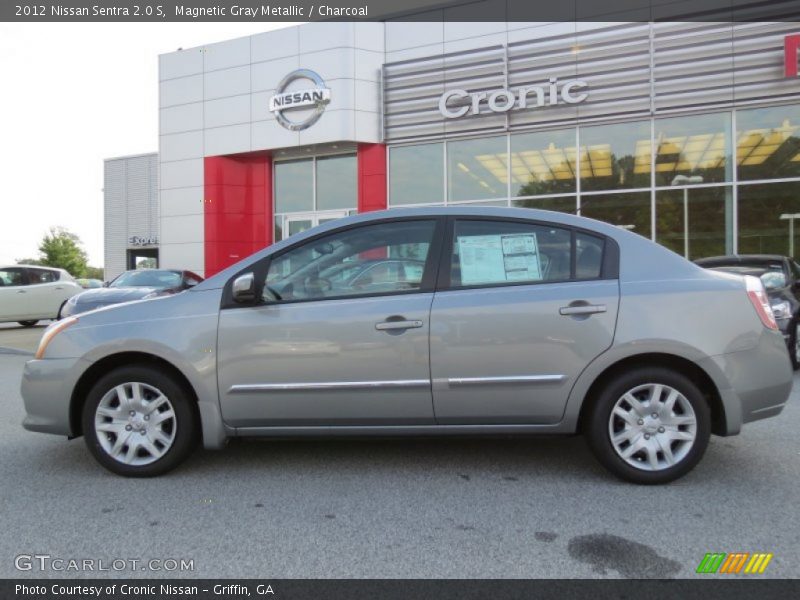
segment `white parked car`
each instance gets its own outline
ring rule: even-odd
[[[34,326],[41,319],[56,319],[59,315],[61,308],[69,298],[83,291],[81,287],[67,271],[55,268],[30,265],[15,265],[11,266],[0,266],[0,322],[17,322],[26,327]]]

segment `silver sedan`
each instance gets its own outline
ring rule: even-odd
[[[634,233],[585,218],[543,211],[500,208],[429,208],[370,213],[328,223],[270,246],[180,294],[92,311],[51,325],[24,371],[22,384],[27,430],[84,437],[91,452],[104,467],[125,476],[156,476],[180,464],[198,443],[217,450],[231,437],[584,434],[600,462],[616,475],[636,483],[664,483],[684,475],[700,461],[711,435],[736,435],[744,423],[780,414],[789,395],[793,378],[788,355],[759,279],[706,271]],[[368,277],[339,277],[343,272],[366,273]]]

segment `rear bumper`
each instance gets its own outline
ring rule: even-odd
[[[733,352],[707,358],[699,364],[709,373],[716,373],[717,385],[725,411],[726,435],[738,434],[743,424],[778,415],[783,409],[790,395],[793,381],[793,372],[783,336],[778,332],[765,330],[756,346],[748,350]]]
[[[82,359],[46,359],[28,361],[24,368],[21,385],[21,394],[23,398],[26,415],[22,424],[24,428],[30,431],[49,433],[68,436],[72,435],[70,423],[70,407],[71,393],[80,375],[90,363]]]

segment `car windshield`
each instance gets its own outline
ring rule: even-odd
[[[179,272],[156,270],[138,270],[123,273],[119,277],[109,284],[109,288],[146,287],[150,287],[163,289],[177,287],[181,284],[181,275]]]

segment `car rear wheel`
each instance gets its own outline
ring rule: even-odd
[[[93,455],[105,468],[119,475],[135,477],[146,477],[160,475],[174,468],[187,458],[196,444],[199,424],[194,402],[186,391],[174,377],[162,370],[147,366],[132,366],[117,368],[99,380],[90,391],[83,409],[82,422],[86,444]]]
[[[590,446],[601,463],[617,476],[627,481],[642,484],[658,484],[672,481],[686,474],[698,463],[705,451],[710,435],[710,409],[702,393],[690,379],[675,371],[659,367],[640,367],[631,370],[609,382],[600,393],[588,416],[587,436]]]
[[[23,321],[18,321],[18,323],[24,327],[31,327],[35,326],[38,322],[38,320],[27,320]]]

